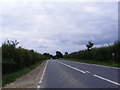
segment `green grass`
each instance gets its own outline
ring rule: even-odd
[[[59,60],[65,60],[74,61],[86,63],[93,64],[101,65],[115,67],[120,67],[120,63],[113,62],[111,61],[112,62],[108,61],[103,61],[105,62],[100,61],[90,60],[85,60],[73,59],[72,58],[70,59],[63,58]]]
[[[11,82],[15,81],[16,79],[17,78],[18,78],[28,73],[40,64],[42,63],[40,62],[36,64],[29,67],[27,67],[21,70],[10,74],[4,75],[2,77],[2,86],[6,86],[5,85],[10,83]]]

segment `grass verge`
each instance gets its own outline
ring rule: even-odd
[[[106,61],[102,61],[104,62],[92,60],[85,60],[73,59],[72,58],[70,59],[63,58],[59,60],[65,60],[74,61],[86,63],[93,64],[101,65],[115,67],[120,67],[120,63],[113,62],[111,61],[112,62]]]
[[[16,79],[17,78],[18,78],[28,73],[35,68],[40,64],[42,63],[41,60],[40,62],[36,64],[29,67],[27,67],[16,72],[10,74],[4,75],[2,77],[2,86],[6,86],[5,85],[10,83],[11,82],[15,81]]]

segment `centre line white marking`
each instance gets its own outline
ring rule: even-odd
[[[89,73],[91,72],[87,71],[85,72]]]
[[[42,83],[42,80],[40,80],[39,83]]]
[[[60,63],[68,67],[78,71],[83,73],[87,73],[86,72],[76,68],[71,66],[61,62]]]
[[[45,72],[47,67],[48,61],[47,61],[44,69],[40,80],[39,83],[41,83],[43,79]]]
[[[37,88],[40,88],[40,86],[37,86]]]
[[[116,85],[120,86],[120,84],[116,82],[110,80],[97,75],[92,75],[94,76],[106,81],[107,81]]]

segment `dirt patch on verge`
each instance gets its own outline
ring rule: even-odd
[[[30,72],[28,74],[24,75],[22,77],[15,79],[17,80],[11,83],[6,85],[4,88],[36,88],[40,78],[45,65],[46,61],[43,61],[42,63]]]

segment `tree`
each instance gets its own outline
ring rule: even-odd
[[[68,55],[68,52],[65,52],[65,55]]]
[[[15,48],[16,48],[16,46],[20,43],[16,40],[14,41],[10,40],[12,41],[8,40],[7,41],[6,43],[5,41],[3,45],[7,45],[12,47]]]
[[[63,54],[59,51],[56,51],[56,55],[57,59],[62,58],[63,58]]]
[[[51,54],[47,53],[43,53],[43,54],[46,58],[47,59],[53,58],[53,56]]]
[[[57,59],[57,56],[55,55],[54,54],[53,59]]]
[[[94,44],[95,43],[93,43],[89,41],[88,44],[86,44],[87,49],[89,52],[91,47],[92,48]]]

